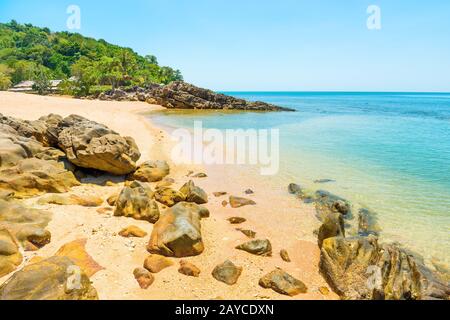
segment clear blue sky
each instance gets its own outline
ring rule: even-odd
[[[136,0],[121,1],[91,0],[41,0],[0,0],[0,21],[5,22],[14,19],[22,23],[46,26],[55,31],[66,30],[66,9],[71,3],[81,7],[81,28],[80,33],[132,48],[141,54],[155,54],[161,63],[181,69],[186,81],[216,90],[296,90],[401,91],[450,91],[450,0],[413,1],[409,0],[243,0]],[[373,3],[381,8],[382,30],[370,30],[366,27],[367,7]]]

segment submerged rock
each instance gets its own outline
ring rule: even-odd
[[[364,236],[373,235],[378,236],[381,229],[377,222],[377,217],[376,213],[364,208],[359,210],[358,217],[358,234],[362,236]]]
[[[294,183],[290,183],[292,184],[289,184],[288,189],[289,193],[292,194],[296,195],[301,194],[302,190],[302,187],[299,185]]]
[[[240,245],[236,246],[236,249],[245,251],[249,253],[261,256],[271,256],[272,254],[272,247],[270,241],[266,239],[267,240],[253,240]]]
[[[259,285],[264,288],[269,288],[281,294],[292,296],[307,292],[307,286],[301,281],[293,277],[284,271],[280,269],[276,269],[263,277],[259,281]]]
[[[243,268],[235,265],[230,260],[226,260],[225,262],[221,264],[216,266],[212,272],[212,275],[215,279],[228,285],[232,285],[236,284],[243,270]]]
[[[343,215],[347,218],[351,218],[351,206],[349,202],[344,199],[330,193],[330,192],[322,190],[318,190],[315,195],[315,200],[316,208],[319,218],[323,221],[328,214],[332,212],[337,212]]]
[[[0,278],[10,273],[16,269],[22,262],[22,255],[19,250],[19,246],[17,242],[11,233],[6,229],[0,229]]]
[[[133,180],[137,180],[143,182],[158,182],[162,180],[170,173],[170,168],[166,161],[161,161],[147,161],[142,164],[138,167],[136,171],[129,175],[129,179]]]
[[[229,198],[229,202],[232,208],[238,208],[249,205],[256,205],[256,202],[250,199],[242,198],[243,197],[230,196]]]
[[[185,184],[181,187],[180,192],[185,195],[185,201],[189,202],[193,202],[199,204],[204,204],[208,202],[208,197],[205,191],[199,187],[195,185],[193,181],[191,180]]]
[[[166,256],[182,257],[193,256],[201,254],[205,248],[202,240],[200,220],[205,217],[209,217],[209,211],[205,208],[193,203],[181,202],[164,212],[156,224],[154,225],[150,240],[147,248],[149,252],[159,254]]]

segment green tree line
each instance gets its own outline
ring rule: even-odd
[[[156,57],[152,55],[142,56],[130,49],[111,44],[102,39],[98,40],[91,38],[85,37],[77,33],[61,32],[52,32],[47,28],[42,28],[27,24],[20,24],[13,20],[8,23],[0,23],[0,90],[5,90],[25,80],[35,80],[40,88],[39,92],[44,92],[43,87],[48,84],[50,79],[60,79],[64,80],[61,87],[65,93],[77,95],[89,95],[94,89],[103,88],[116,88],[120,86],[144,86],[151,83],[165,84],[178,80],[183,80],[180,71],[167,67],[159,65]]]

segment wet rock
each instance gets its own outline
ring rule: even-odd
[[[147,232],[136,226],[132,225],[133,226],[129,226],[123,229],[119,232],[119,235],[123,237],[135,237],[142,238],[146,236],[147,236]]]
[[[76,179],[72,172],[66,170],[63,165],[55,161],[47,161],[35,158],[32,158],[19,161],[17,165],[12,167],[0,170],[0,189],[14,192],[14,197],[26,197],[38,195],[44,193],[64,193],[69,191],[71,187],[76,186],[80,184]]]
[[[245,218],[239,217],[232,217],[228,219],[227,220],[232,224],[241,224],[247,221]]]
[[[17,242],[11,233],[6,229],[0,229],[0,278],[10,273],[16,269],[22,262],[22,255],[19,250],[19,246]]]
[[[240,228],[236,229],[236,230],[241,232],[249,238],[250,238],[254,239],[256,236],[256,232],[255,232],[251,230],[241,229]]]
[[[98,207],[103,203],[103,199],[93,196],[80,196],[72,194],[49,194],[45,195],[38,200],[38,204],[43,205],[49,204],[62,205],[77,205],[87,207]]]
[[[238,208],[249,205],[256,205],[256,202],[250,199],[243,198],[239,197],[231,196],[230,195],[229,202],[232,208]]]
[[[220,197],[228,194],[226,193],[228,192],[215,192],[212,194],[216,197]]]
[[[61,120],[53,132],[58,135],[58,145],[66,154],[69,161],[79,167],[96,169],[117,175],[126,175],[136,170],[136,162],[140,157],[140,153],[134,139],[130,137],[122,137],[117,133],[105,126],[77,115],[72,115]]]
[[[262,256],[266,256],[268,257],[272,255],[272,247],[270,241],[266,239],[267,240],[253,240],[237,246],[236,249],[245,251],[252,254]]]
[[[152,254],[145,259],[144,264],[144,268],[151,272],[152,273],[158,273],[164,269],[169,267],[173,265],[173,262],[169,259],[160,255]]]
[[[125,187],[124,187],[119,195],[115,204],[116,207],[114,212],[114,216],[121,216],[130,217],[137,220],[144,220],[154,224],[159,218],[160,214],[158,205],[156,201],[152,200],[153,194],[150,187],[136,181]]]
[[[314,183],[320,184],[329,183],[336,182],[335,180],[329,179],[317,179],[319,180],[314,180]]]
[[[296,194],[301,194],[302,190],[301,186],[297,184],[293,183],[291,183],[290,185],[289,183],[288,190],[290,194],[291,194],[298,195]]]
[[[318,242],[319,248],[321,248],[324,240],[328,238],[339,236],[345,236],[344,221],[342,214],[335,212],[329,214],[324,218],[324,222],[319,229],[318,234]]]
[[[259,285],[264,288],[269,288],[281,294],[292,296],[307,292],[307,286],[301,281],[293,277],[281,269],[277,269],[266,275],[259,280]]]
[[[287,262],[291,262],[291,260],[288,253],[285,249],[284,249],[280,251],[280,257],[281,257],[283,261]]]
[[[181,202],[164,212],[158,221],[154,226],[149,243],[147,247],[148,251],[166,256],[183,257],[199,255],[203,252],[204,248],[201,233],[201,226],[200,222],[201,218],[209,217],[209,210],[194,203]]]
[[[51,213],[46,211],[27,208],[18,203],[0,200],[0,228],[8,229],[19,242],[26,251],[35,251],[49,243],[51,239],[51,234],[46,228],[51,219]]]
[[[381,229],[378,224],[377,221],[377,217],[376,213],[364,208],[359,210],[358,217],[358,233],[359,235],[364,236],[373,235],[378,236]]]
[[[16,273],[0,287],[0,300],[97,300],[98,296],[87,275],[70,259],[66,257],[51,257],[51,258],[26,266],[21,270]],[[74,281],[74,279],[79,279],[79,281]]]
[[[315,193],[315,200],[316,208],[319,218],[323,221],[328,214],[332,212],[337,212],[343,215],[347,218],[351,218],[351,210],[350,203],[344,199],[330,193],[326,191],[320,190]]]
[[[332,289],[344,299],[355,299],[359,300],[370,299],[403,300],[434,299],[448,299],[450,292],[449,286],[441,281],[417,259],[394,245],[379,245],[376,236],[356,237],[352,238],[336,237],[325,239],[321,250],[320,271]]]
[[[134,269],[133,274],[135,278],[139,285],[142,289],[146,289],[152,285],[154,281],[155,280],[153,275],[147,270],[143,268],[138,268]]]
[[[193,264],[184,260],[180,260],[180,267],[178,270],[179,273],[189,276],[195,277],[199,277],[200,273],[201,272],[199,268]]]
[[[179,191],[177,191],[168,187],[160,187],[162,188],[157,188],[155,194],[155,199],[159,202],[169,207],[171,207],[180,202],[182,202],[186,200],[186,198],[184,194]]]
[[[129,175],[129,179],[133,180],[137,180],[143,182],[156,182],[160,181],[170,173],[170,168],[166,161],[147,161],[142,164],[138,167],[136,171]]]
[[[236,284],[243,270],[243,268],[235,265],[230,261],[228,260],[223,263],[219,265],[216,266],[212,273],[212,275],[215,279],[228,285],[232,285]]]
[[[195,185],[193,181],[191,180],[185,184],[181,187],[180,192],[185,195],[185,201],[189,202],[193,202],[199,204],[204,204],[208,202],[208,197],[205,191],[199,187]]]

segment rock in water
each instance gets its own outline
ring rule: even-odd
[[[38,200],[38,204],[43,205],[47,204],[66,205],[77,205],[87,207],[98,207],[103,203],[103,199],[93,196],[80,196],[72,194],[49,194],[45,195]]]
[[[126,228],[122,229],[119,233],[120,236],[125,237],[135,237],[142,238],[146,236],[147,236],[147,232],[136,226],[129,226]]]
[[[316,191],[315,198],[316,210],[317,210],[319,218],[323,221],[328,214],[332,212],[337,212],[343,215],[347,218],[351,218],[351,207],[349,202],[344,199],[323,190]]]
[[[179,191],[177,191],[168,187],[161,187],[156,189],[155,195],[155,199],[159,202],[169,207],[171,207],[178,203],[186,200],[186,196],[182,193]]]
[[[188,202],[193,202],[199,204],[206,204],[208,201],[208,197],[205,191],[199,187],[195,185],[193,181],[191,180],[181,187],[180,192],[185,195],[187,203]]]
[[[239,197],[231,196],[229,198],[229,202],[232,208],[237,208],[249,205],[256,205],[256,202],[250,199],[243,198]]]
[[[233,285],[236,283],[240,276],[243,270],[243,268],[235,265],[230,261],[228,260],[223,263],[219,265],[216,266],[212,273],[212,276],[217,280],[223,282],[228,285]]]
[[[66,170],[61,163],[54,161],[47,161],[35,158],[32,158],[19,161],[17,165],[12,167],[0,170],[0,189],[8,190],[14,192],[14,197],[26,197],[38,195],[46,192],[51,193],[61,193],[68,192],[72,186],[77,186],[80,184],[76,179],[72,172]]]
[[[294,194],[295,195],[300,194],[302,193],[302,189],[300,185],[293,183],[291,183],[290,185],[289,183],[288,190],[290,194]]]
[[[173,265],[173,262],[169,259],[165,257],[158,255],[153,254],[149,256],[148,256],[144,262],[144,268],[151,272],[152,273],[158,273],[164,269],[169,267]]]
[[[320,271],[332,289],[344,299],[353,299],[357,300],[370,299],[402,300],[435,299],[449,299],[450,287],[441,281],[428,269],[412,256],[394,245],[379,245],[376,236],[351,238],[337,237],[325,239],[321,250]]]
[[[266,239],[267,240],[253,240],[240,245],[235,248],[241,250],[242,250],[252,254],[263,256],[271,256],[272,254],[272,247],[270,241]]]
[[[135,172],[129,175],[130,180],[137,180],[143,182],[156,182],[160,181],[170,173],[170,168],[166,161],[147,161],[140,165]]]
[[[16,269],[22,262],[22,254],[20,253],[18,244],[11,233],[6,229],[0,229],[0,278],[10,273]]]
[[[54,132],[58,137],[58,145],[66,154],[69,161],[79,167],[96,169],[117,175],[126,175],[136,170],[136,162],[140,157],[140,153],[134,139],[130,137],[122,137],[117,133],[105,126],[76,115],[72,115],[61,120]]]
[[[373,212],[367,209],[360,209],[358,215],[358,231],[359,235],[364,236],[373,235],[378,236],[381,229],[378,224],[377,222],[377,218],[376,213]]]
[[[6,201],[0,199],[0,228],[8,229],[23,247],[27,251],[32,251],[37,250],[50,242],[51,236],[50,232],[46,228],[51,219],[51,213],[45,211],[27,208],[20,204]]]
[[[138,283],[142,289],[146,289],[151,286],[151,285],[154,281],[155,280],[153,275],[147,270],[143,268],[136,268],[135,270],[134,268],[133,274]]]
[[[281,269],[277,269],[263,277],[259,281],[259,285],[264,288],[269,288],[281,294],[292,296],[307,292],[307,286],[301,281],[293,277]]]
[[[280,251],[280,257],[281,257],[283,261],[287,262],[291,262],[291,260],[287,251],[283,249],[283,250]]]
[[[204,248],[201,233],[201,226],[200,222],[201,218],[209,217],[209,211],[205,208],[193,203],[181,202],[166,211],[154,226],[147,248],[149,252],[159,254],[166,256],[183,257],[199,255],[203,252]]]
[[[21,270],[16,273],[0,287],[0,300],[97,300],[98,296],[87,275],[70,259],[66,257],[51,257],[51,258],[26,266]]]
[[[200,270],[200,269],[193,264],[184,260],[180,260],[180,268],[178,269],[179,273],[189,276],[195,277],[199,277],[201,271]]]
[[[345,238],[344,220],[341,214],[336,212],[333,212],[328,214],[325,218],[324,222],[319,229],[318,234],[318,243],[320,249],[324,240],[328,238],[339,236],[344,236]]]
[[[152,200],[153,194],[150,187],[136,181],[125,187],[124,187],[115,202],[116,208],[113,216],[120,216],[131,217],[137,220],[143,220],[148,221],[151,223],[158,221],[160,214],[157,202]]]

